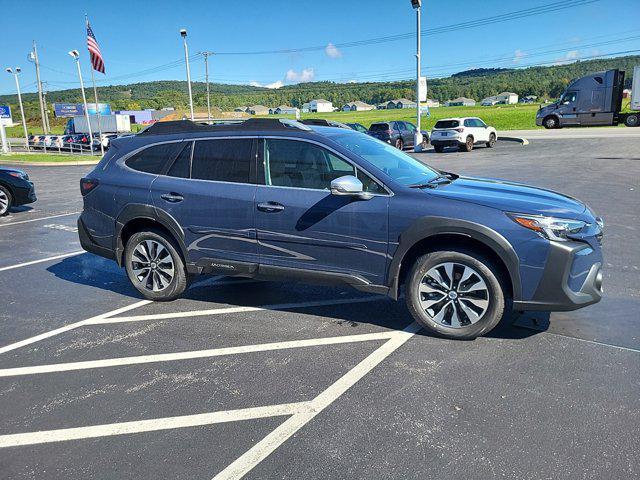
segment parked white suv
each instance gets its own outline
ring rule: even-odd
[[[487,125],[480,119],[476,117],[468,117],[466,118],[452,118],[439,120],[432,129],[430,141],[436,152],[442,152],[445,147],[456,147],[463,151],[470,152],[474,145],[483,144],[490,148],[494,146],[497,139],[497,133],[495,128]]]

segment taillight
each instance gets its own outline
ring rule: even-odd
[[[88,139],[87,141],[87,137],[82,137],[82,140],[81,138],[82,143],[87,143]]]
[[[457,128],[454,130],[460,133],[463,133],[464,132],[464,128]]]
[[[80,181],[80,188],[82,196],[85,196],[97,187],[99,183],[98,180],[94,179],[86,178],[82,178]]]

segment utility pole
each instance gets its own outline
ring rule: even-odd
[[[414,138],[414,152],[422,152],[422,142],[423,140],[421,130],[420,92],[420,75],[421,53],[421,6],[422,0],[411,0],[411,5],[416,11],[416,57],[416,132]]]
[[[42,84],[40,74],[40,66],[36,43],[34,39],[33,44],[33,49],[29,56],[29,60],[33,61],[35,65],[38,91],[39,100],[41,115],[42,124],[45,135],[49,133],[48,123],[48,119],[46,117],[46,110],[44,106]]]
[[[205,67],[206,91],[207,103],[208,121],[211,122],[211,117],[210,96],[209,76],[208,61],[208,57],[215,53],[206,51],[204,52],[200,52],[204,57]]]
[[[48,109],[46,97],[47,93],[48,84],[45,80],[45,82],[42,82],[43,88],[42,92],[44,109],[45,115],[44,117],[47,131],[51,131],[50,125],[48,117]]]
[[[188,88],[189,99],[190,109],[190,117],[191,121],[194,121],[194,112],[192,90],[191,85],[191,81],[189,59],[187,40],[186,38],[187,36],[187,29],[180,29],[180,35],[182,36],[183,40],[185,57]]]

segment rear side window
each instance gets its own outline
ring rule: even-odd
[[[370,126],[370,130],[373,131],[382,131],[389,130],[390,128],[389,124],[385,123],[375,123]]]
[[[434,128],[441,129],[457,128],[459,125],[459,121],[455,120],[444,120],[436,122]]]
[[[195,141],[191,170],[191,178],[195,179],[241,183],[250,183],[250,174],[252,139],[217,139],[209,140]]]
[[[187,142],[182,150],[167,173],[168,176],[182,178],[190,178],[192,145],[192,142]]]
[[[174,143],[170,143],[155,145],[147,148],[127,159],[125,163],[127,166],[135,170],[152,174],[160,174],[167,162],[172,161],[178,153],[183,144],[179,142]]]

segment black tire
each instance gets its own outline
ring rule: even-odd
[[[434,146],[434,149],[436,153],[442,153],[444,151],[444,147],[442,146]]]
[[[640,115],[636,114],[630,114],[628,115],[627,115],[624,121],[624,124],[628,127],[638,127],[640,123]]]
[[[402,139],[398,138],[395,143],[395,147],[400,150],[403,150],[404,148],[404,143]]]
[[[128,239],[125,249],[125,266],[129,279],[134,287],[147,299],[155,301],[169,301],[178,298],[186,289],[188,285],[188,278],[184,262],[178,248],[173,239],[163,232],[154,230],[136,232]],[[151,288],[149,288],[149,281],[141,280],[134,271],[134,265],[139,267],[143,265],[138,256],[134,257],[134,252],[141,243],[146,241],[154,242],[164,247],[170,256],[173,266],[173,275],[168,283],[158,290],[154,290],[157,282],[167,282],[166,272],[159,266],[167,264],[157,259],[152,262],[153,270],[151,281]],[[158,277],[152,277],[157,273]],[[167,257],[162,258],[165,262]]]
[[[496,140],[496,135],[493,133],[491,133],[489,139],[489,140],[486,145],[488,148],[492,148],[495,146]]]
[[[474,144],[474,140],[472,136],[467,136],[465,143],[459,146],[459,150],[463,152],[470,152],[473,150]]]
[[[498,273],[498,269],[487,259],[475,252],[462,250],[458,251],[439,251],[426,254],[417,259],[408,276],[405,286],[406,304],[413,318],[422,326],[431,332],[444,337],[454,339],[472,339],[487,333],[497,326],[503,318],[506,302],[503,284]],[[468,294],[462,294],[461,284],[453,285],[457,296],[453,299],[447,294],[439,292],[435,295],[445,295],[441,298],[448,303],[440,310],[448,309],[441,321],[434,319],[421,302],[430,300],[425,297],[433,294],[420,292],[421,285],[430,288],[423,280],[429,270],[444,268],[438,266],[444,263],[454,263],[463,267],[455,266],[452,277],[458,278],[462,275],[459,269],[469,267],[475,271],[467,282],[472,281],[478,276],[484,283],[488,303],[485,310],[475,322],[471,321],[471,317],[465,313],[460,304],[469,310]],[[455,302],[455,308],[461,315],[456,320],[465,320],[459,322],[459,326],[453,326],[454,307],[449,304]],[[449,324],[446,323],[449,315]]]
[[[0,186],[0,216],[8,215],[9,211],[13,205],[13,198],[11,193],[8,189],[1,185]]]
[[[545,129],[555,129],[559,128],[559,121],[557,117],[553,115],[544,118],[543,122],[542,123]]]

